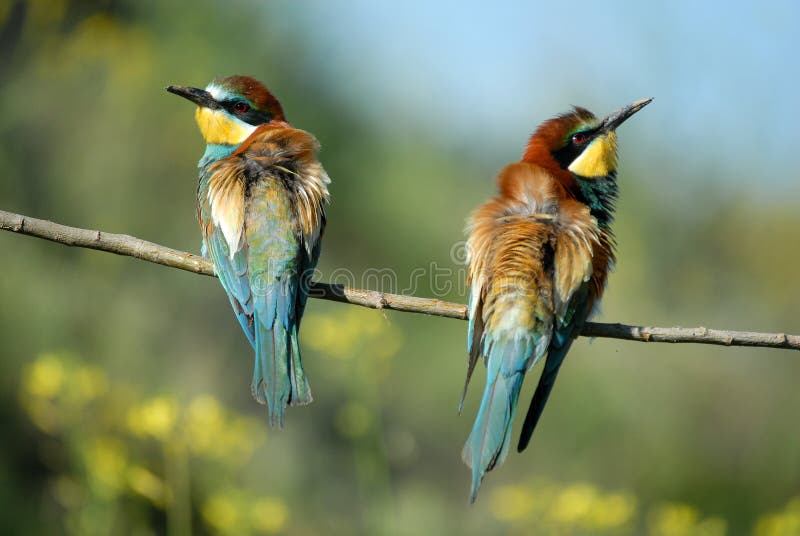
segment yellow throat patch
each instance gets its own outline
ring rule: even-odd
[[[579,157],[574,160],[568,169],[573,173],[581,177],[589,178],[604,177],[616,170],[617,162],[617,140],[615,132],[612,131],[593,140],[587,148],[583,151]]]
[[[203,107],[198,107],[195,115],[198,125],[207,144],[239,145],[257,128],[227,115],[221,110],[214,110]]]

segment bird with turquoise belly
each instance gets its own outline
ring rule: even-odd
[[[271,426],[284,426],[286,405],[306,405],[313,399],[303,367],[298,340],[298,331],[308,296],[310,279],[320,254],[320,242],[325,225],[325,207],[329,201],[329,178],[317,158],[319,144],[312,134],[292,127],[286,120],[281,105],[262,83],[246,75],[214,79],[205,89],[171,85],[166,89],[197,104],[196,120],[206,144],[206,150],[199,162],[199,182],[197,192],[197,212],[203,238],[203,252],[210,257],[238,321],[255,352],[254,372],[251,387],[254,398],[268,407]]]

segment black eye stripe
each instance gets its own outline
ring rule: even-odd
[[[220,103],[226,111],[233,114],[237,114],[236,110],[236,106],[240,104],[244,104],[251,108],[246,102],[239,100],[232,100],[230,101],[224,101]]]
[[[598,132],[598,128],[587,130],[581,130],[571,133],[564,142],[564,146],[552,152],[553,157],[563,169],[567,169],[572,162],[576,159],[596,136]],[[575,136],[583,136],[584,140],[580,143],[574,141]]]
[[[268,112],[256,110],[243,100],[232,100],[220,102],[220,105],[231,114],[248,123],[255,126],[268,123],[273,119],[273,115]],[[235,106],[240,103],[243,103],[247,105],[248,109],[243,113],[237,112]]]

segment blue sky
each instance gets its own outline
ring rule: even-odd
[[[788,188],[800,178],[789,163],[798,141],[800,63],[796,51],[800,29],[800,2],[789,0],[762,3],[673,1],[660,3],[621,2],[428,2],[421,0],[398,2],[317,0],[289,4],[293,21],[304,27],[317,64],[346,101],[361,107],[378,120],[396,123],[400,129],[419,124],[438,136],[458,142],[482,134],[493,151],[511,146],[516,156],[529,132],[543,119],[578,103],[601,115],[640,97],[654,96],[656,101],[620,135],[660,146],[659,158],[722,166],[724,172],[745,182],[768,168],[771,182]]]

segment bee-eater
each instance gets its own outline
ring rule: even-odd
[[[486,385],[477,417],[461,456],[472,470],[471,499],[473,503],[485,473],[503,462],[509,449],[511,429],[524,376],[544,354],[548,355],[522,429],[517,451],[524,451],[539,419],[567,351],[604,291],[607,275],[614,261],[614,236],[611,229],[617,192],[617,127],[652,100],[646,99],[632,103],[600,121],[589,111],[580,107],[542,123],[530,138],[520,162],[508,165],[497,176],[499,195],[474,211],[468,224],[468,282],[469,286],[468,369],[464,393],[478,358],[482,356],[487,370]]]
[[[251,390],[257,401],[268,406],[271,426],[283,427],[286,406],[308,404],[312,399],[298,344],[298,330],[308,295],[310,276],[320,255],[320,241],[325,225],[325,206],[329,201],[328,176],[317,158],[319,144],[314,136],[289,124],[278,101],[261,82],[246,76],[232,76],[213,80],[204,90],[181,86],[170,86],[166,89],[197,104],[196,120],[207,145],[199,164],[199,183],[197,193],[197,211],[202,233],[204,254],[209,255],[241,326],[256,353]]]

